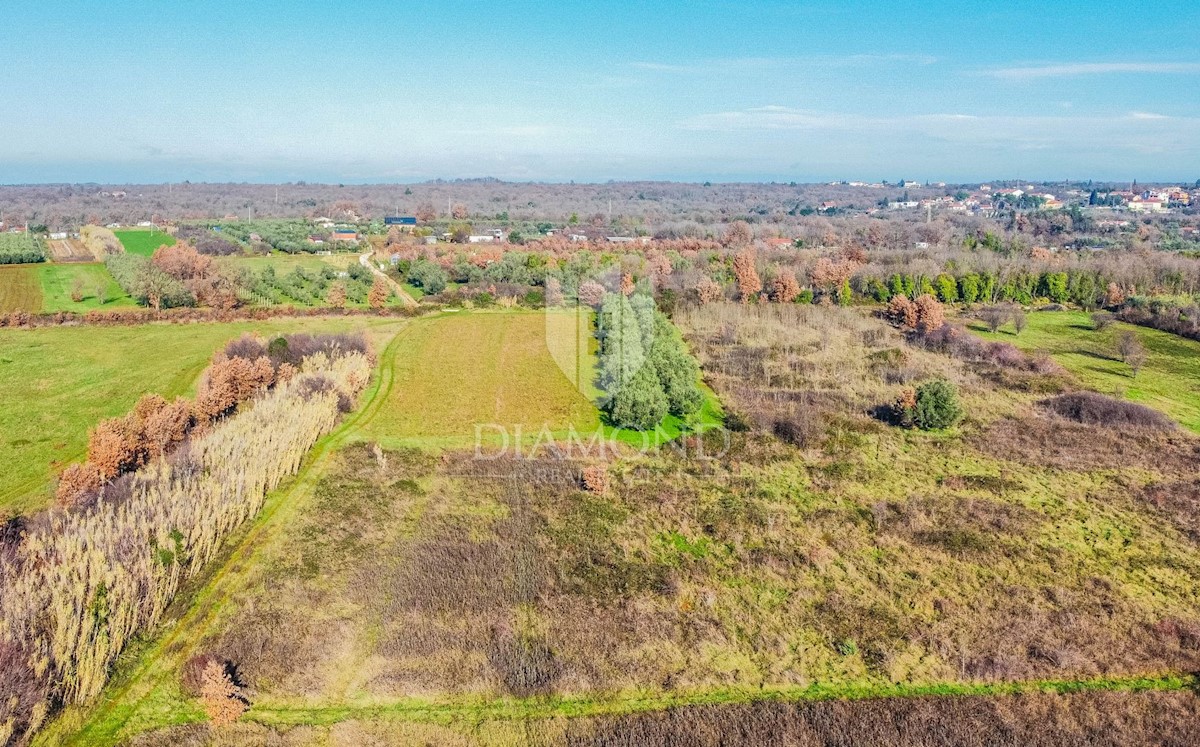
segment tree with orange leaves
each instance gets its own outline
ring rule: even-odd
[[[386,280],[380,276],[376,276],[368,294],[368,304],[373,309],[381,309],[385,306],[387,301],[391,294],[391,290]]]
[[[791,303],[800,295],[800,287],[793,271],[789,268],[783,268],[772,282],[771,295],[772,299],[779,303]]]
[[[747,246],[736,254],[733,261],[733,269],[737,282],[742,302],[746,303],[760,292],[763,286],[756,268],[756,253],[752,246]]]

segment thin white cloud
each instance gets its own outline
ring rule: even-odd
[[[631,67],[644,71],[674,74],[714,74],[749,70],[784,69],[798,67],[843,67],[876,64],[894,64],[928,66],[939,62],[938,58],[932,55],[916,53],[894,53],[890,54],[856,54],[841,56],[761,57],[723,58],[704,59],[686,63],[679,63],[652,61],[638,61],[629,63]]]
[[[742,133],[748,141],[783,137],[796,144],[886,142],[894,145],[917,144],[1027,151],[1042,151],[1085,148],[1127,150],[1155,153],[1174,148],[1192,150],[1189,132],[1200,126],[1200,119],[1172,117],[1146,112],[1134,112],[1109,116],[1021,115],[977,115],[961,113],[936,113],[881,116],[791,108],[777,104],[747,109],[703,114],[678,123],[679,129],[722,137]]]
[[[1070,77],[1087,75],[1140,74],[1200,74],[1200,63],[1194,62],[1102,62],[1100,63],[1068,63],[1037,66],[1012,67],[1000,68],[984,71],[985,75],[1001,79],[1021,81],[1060,77]]]

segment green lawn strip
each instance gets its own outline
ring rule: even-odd
[[[282,519],[301,502],[295,496],[314,485],[325,457],[344,442],[344,438],[365,417],[369,418],[391,389],[391,350],[403,334],[403,327],[380,355],[381,370],[363,396],[363,405],[336,429],[318,441],[306,457],[299,471],[269,496],[262,511],[229,544],[224,560],[213,564],[207,581],[198,585],[194,593],[177,598],[172,608],[187,610],[176,622],[166,621],[155,632],[123,654],[110,681],[96,705],[66,708],[35,740],[35,744],[70,744],[91,745],[119,743],[131,724],[156,728],[164,723],[184,723],[196,719],[201,713],[179,693],[174,674],[238,587],[238,579],[251,568],[256,554]]]
[[[970,324],[971,330],[985,339],[1009,342],[1025,350],[1046,352],[1078,378],[1081,384],[1102,393],[1125,398],[1162,411],[1190,430],[1200,433],[1200,343],[1157,330],[1116,322],[1100,332],[1094,329],[1089,316],[1084,312],[1034,312],[1027,316],[1028,326],[1018,335],[1008,326],[995,333],[989,333],[978,321]],[[1116,352],[1116,340],[1124,331],[1134,331],[1150,355],[1136,377]]]
[[[1097,691],[1139,692],[1196,689],[1198,679],[1192,675],[1164,675],[1068,680],[1045,680],[987,683],[945,683],[918,685],[888,683],[814,684],[806,686],[754,688],[719,688],[676,693],[633,693],[607,698],[587,696],[548,696],[521,698],[401,699],[394,702],[321,706],[267,700],[253,705],[243,718],[270,726],[327,725],[349,720],[396,720],[445,724],[502,720],[532,720],[563,717],[571,718],[641,713],[688,706],[744,704],[758,702],[805,702],[835,700],[857,700],[894,697],[985,696],[1049,693],[1064,694]]]
[[[47,312],[67,311],[82,312],[100,308],[114,308],[135,306],[136,304],[114,279],[102,263],[74,263],[70,264],[47,264],[39,266],[37,270],[43,297],[42,311]],[[80,302],[72,300],[71,295],[78,281],[82,295]],[[97,293],[102,289],[105,300],[102,304]]]
[[[175,237],[161,231],[150,229],[128,229],[114,231],[114,233],[125,249],[127,253],[150,257],[160,246],[170,246],[176,243]]]

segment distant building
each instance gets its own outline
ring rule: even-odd
[[[384,224],[388,226],[415,227],[417,224],[417,219],[413,216],[386,216],[384,219]]]
[[[1150,213],[1162,213],[1167,212],[1167,204],[1161,197],[1143,197],[1139,195],[1129,200],[1126,206],[1130,211]]]
[[[588,242],[588,236],[584,234],[573,233],[569,235],[569,240],[572,242],[579,243]]]
[[[497,240],[495,236],[491,234],[485,235],[469,235],[467,238],[467,242],[472,244],[481,243],[492,243]]]
[[[65,232],[53,232],[48,235],[51,240],[64,240],[68,238],[68,234]]]
[[[359,238],[357,231],[346,229],[333,229],[331,236],[331,240],[338,241],[356,243],[358,242]]]
[[[313,245],[322,245],[325,243],[324,238],[318,235],[310,235],[308,238],[308,242]]]

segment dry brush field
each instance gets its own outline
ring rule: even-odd
[[[1113,428],[1064,420],[1039,403],[1079,384],[1067,371],[991,348],[992,359],[946,354],[847,308],[713,306],[679,312],[676,318],[738,426],[727,445],[718,432],[688,442],[719,459],[693,459],[670,449],[607,463],[607,491],[584,490],[582,476],[592,462],[558,458],[476,460],[470,452],[405,448],[407,410],[429,409],[435,423],[496,412],[494,398],[460,411],[454,382],[497,383],[472,369],[440,367],[456,356],[428,336],[398,337],[379,391],[326,459],[287,498],[288,511],[214,586],[215,601],[172,634],[170,646],[149,649],[117,695],[89,723],[90,743],[189,744],[841,744],[879,741],[900,744],[1189,744],[1196,738],[1193,672],[1200,666],[1200,533],[1195,522],[1200,442],[1181,429]],[[200,652],[232,661],[252,707],[236,727],[209,728],[178,682],[183,664]],[[956,384],[967,417],[941,432],[906,430],[887,423],[885,411],[904,386],[934,377]],[[499,315],[475,314],[436,323],[483,358],[489,336],[458,327],[477,322],[486,331]],[[562,372],[540,365],[522,380],[549,387]],[[892,694],[926,697],[831,703],[825,699]],[[420,369],[447,386],[412,385]],[[534,398],[528,410],[541,416],[546,398]]]

